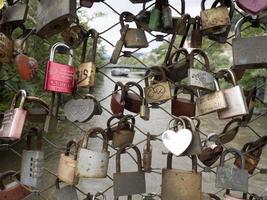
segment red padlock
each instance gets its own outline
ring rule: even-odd
[[[72,94],[74,89],[75,69],[73,65],[73,50],[67,45],[63,43],[60,42],[53,45],[50,52],[50,58],[47,64],[45,76],[44,89],[46,91],[62,93]],[[69,60],[68,64],[64,64],[55,62],[54,59],[55,53],[57,49],[61,51],[60,52],[64,51],[64,52],[68,51],[69,55]]]

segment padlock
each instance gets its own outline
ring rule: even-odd
[[[244,11],[250,14],[251,15],[257,15],[261,13],[262,11],[266,10],[267,6],[267,2],[263,0],[255,0],[252,2],[248,0],[237,0],[236,3],[240,9],[241,8]]]
[[[72,23],[76,21],[77,17],[76,10],[76,1],[70,0],[64,0],[66,1],[59,0],[55,0],[52,2],[49,0],[40,0],[38,4],[37,15],[37,31],[36,33],[39,37],[44,38],[48,38],[58,33],[59,33],[71,25]],[[56,8],[61,8],[59,9],[54,9]]]
[[[70,47],[63,43],[59,42],[53,45],[50,51],[50,58],[48,62],[47,63],[45,75],[44,88],[45,91],[56,92],[61,93],[72,94],[74,89],[75,67],[74,69],[73,62],[73,51]],[[59,49],[62,48],[64,52],[69,52],[69,60],[68,64],[64,64],[55,62],[54,59],[56,51],[57,50]]]
[[[88,37],[87,29],[86,31],[79,23],[76,24],[66,28],[65,30],[61,32],[61,36],[66,44],[70,46],[71,48],[75,49],[81,45]]]
[[[149,109],[147,102],[146,104],[146,100],[147,99],[143,98],[141,107],[140,108],[140,118],[142,118],[144,120],[148,121],[150,118],[150,107]]]
[[[230,24],[230,20],[228,8],[223,3],[222,6],[208,9],[205,9],[205,4],[206,0],[202,0],[201,4],[201,8],[202,10],[200,13],[201,20],[202,24],[202,33],[205,35],[211,33],[213,33],[218,34],[226,31],[226,29]]]
[[[60,180],[58,179],[56,179],[56,187],[58,191],[57,198],[57,200],[78,200],[78,196],[75,186],[71,185],[67,185],[63,187],[60,187]]]
[[[26,21],[29,8],[28,3],[21,1],[17,1],[12,5],[10,5],[1,11],[2,12],[1,14],[2,16],[0,21],[0,25],[8,25],[12,24],[12,26],[16,26],[14,27],[21,25]]]
[[[12,62],[13,56],[12,58],[13,54],[12,56],[13,50],[13,41],[9,38],[4,33],[0,32],[0,61],[4,64],[11,64]]]
[[[112,115],[107,121],[107,132],[106,130],[108,137],[109,138],[107,139],[112,140],[113,136],[116,131],[118,126],[116,122],[116,126],[114,126],[112,127],[111,123],[114,119],[118,119],[119,120],[125,116],[121,114],[118,115]],[[128,125],[127,126],[128,128]]]
[[[140,111],[141,105],[142,107],[142,102],[144,98],[143,91],[142,87],[137,83],[132,81],[131,81],[124,84],[128,87],[127,88],[125,92],[125,109],[131,112],[135,113],[139,113]],[[133,85],[134,86],[138,89],[138,93],[134,92],[130,92],[130,87],[131,89]]]
[[[167,130],[163,133],[161,138],[163,143],[165,146],[169,151],[177,156],[179,156],[186,151],[192,142],[193,134],[192,136],[192,131],[186,127],[186,123],[185,122],[182,118],[178,117],[177,118],[173,118],[169,123],[169,130]],[[173,125],[172,123],[173,121]]]
[[[72,122],[84,122],[88,121],[95,115],[101,115],[102,111],[101,105],[100,104],[93,95],[89,94],[87,94],[84,98],[74,99],[69,100],[64,106],[64,113],[67,119]]]
[[[197,98],[196,101],[197,108],[198,112],[198,115],[203,115],[218,111],[226,109],[228,106],[226,99],[222,90],[220,90],[218,82],[214,78],[214,82],[216,90],[216,91]]]
[[[126,115],[122,118],[121,118],[119,122],[115,132],[113,132],[112,143],[112,144],[114,148],[124,146],[122,145],[128,144],[132,144],[134,138],[135,132],[134,128],[135,126],[135,120],[134,116],[130,115]],[[131,120],[131,122],[127,121],[130,120]]]
[[[161,20],[162,18],[162,24],[164,29],[172,29],[173,27],[172,12],[169,6],[169,2],[170,1],[166,0],[162,2],[162,9],[161,11],[162,15]]]
[[[149,27],[150,30],[154,31],[158,31],[160,29],[161,23],[161,15],[162,5],[162,1],[160,0],[156,0],[155,3],[155,5],[150,12]]]
[[[145,173],[143,172],[142,171],[141,155],[140,151],[137,146],[132,146],[128,144],[127,144],[125,145],[124,145],[117,151],[116,156],[116,173],[113,174],[113,178],[114,186],[113,185],[114,200],[118,200],[119,196],[123,196],[128,195],[128,200],[130,195],[145,193],[146,191],[145,177]],[[138,171],[136,172],[121,172],[121,154],[125,151],[127,147],[131,148],[136,152],[137,158]]]
[[[27,111],[23,109],[24,103],[26,99],[27,94],[25,90],[19,90],[14,97],[12,101],[10,110],[9,110],[4,113],[4,117],[2,123],[2,125],[0,131],[0,138],[3,139],[12,140],[16,140],[21,138],[23,128],[26,117]],[[19,97],[20,99],[19,107],[17,109],[16,107],[17,101],[18,103]]]
[[[15,171],[7,171],[0,174],[0,199],[3,200],[20,200],[25,198],[31,194],[30,188],[21,184],[18,184],[17,181],[19,181],[19,177]],[[9,185],[5,185],[4,183],[4,180],[11,177],[14,181]],[[14,178],[15,175],[18,178]],[[13,179],[18,179],[16,180]],[[9,186],[11,187],[8,187]]]
[[[168,78],[169,79],[175,83],[176,82],[178,82],[184,79],[188,76],[189,62],[189,55],[187,50],[183,48],[179,48],[178,50],[174,51],[168,60],[166,68],[166,74]],[[179,54],[183,54],[184,56],[185,57],[176,61],[175,62],[175,57]]]
[[[216,143],[218,139],[219,135],[214,133],[212,133],[208,135],[206,140],[204,140],[204,143],[202,151],[199,155],[198,153],[198,159],[206,166],[211,167],[220,157],[223,151],[223,146],[221,145],[217,145]]]
[[[195,22],[193,26],[193,29],[191,33],[191,38],[190,47],[193,48],[201,48],[202,46],[202,39],[203,35],[202,37],[201,26],[201,19],[198,15],[196,18],[195,16]]]
[[[151,137],[150,133],[147,133],[147,138],[146,143],[143,149],[143,154],[142,163],[143,171],[146,172],[151,172],[152,168],[151,169],[152,161],[152,152]]]
[[[112,113],[115,114],[123,114],[125,106],[125,85],[119,81],[117,81],[115,87],[113,93],[112,91],[111,101],[110,105]],[[122,88],[120,93],[118,87]]]
[[[177,117],[184,115],[185,116],[191,117],[195,116],[196,104],[194,100],[194,91],[191,90],[191,88],[184,85],[179,86],[175,87],[174,92],[174,97],[171,102],[171,114]],[[190,95],[190,100],[185,98],[179,98],[177,97],[179,89],[180,90],[182,90],[184,95],[187,91]]]
[[[156,66],[154,66],[147,70],[146,74],[145,75],[145,86],[144,91],[145,95],[146,103],[151,104],[161,104],[171,99],[171,96],[170,85],[167,79],[165,72],[162,67]],[[149,77],[152,78],[152,77],[156,78],[157,75],[160,76],[161,81],[154,81],[154,83],[151,81],[149,85]]]
[[[26,120],[30,121],[28,122],[39,123],[44,123],[49,112],[49,106],[47,102],[40,98],[35,96],[27,96],[26,98],[25,105],[29,103],[31,104],[33,103],[38,105],[38,107],[30,105],[32,106],[29,108],[27,108],[27,113]]]
[[[87,44],[87,40],[84,41],[82,54],[81,59],[81,63],[78,67],[78,74],[77,87],[94,87],[95,85],[96,77],[95,79],[96,73],[96,63],[97,47],[97,43],[99,34],[95,29],[91,29],[88,31],[89,35],[92,35],[93,41],[93,45],[92,50],[90,54],[90,58],[88,62],[85,62],[86,48]]]
[[[75,173],[77,165],[77,158],[78,144],[74,141],[72,140],[68,142],[66,148],[65,153],[61,154],[60,157],[58,168],[58,177],[59,179],[67,184],[71,185],[75,185],[78,184],[79,178]],[[74,155],[72,156],[70,155],[71,147],[74,146]]]
[[[124,40],[124,46],[127,48],[144,48],[148,47],[148,42],[145,33],[142,29],[134,28],[126,28],[126,34]],[[134,18],[134,16],[132,13],[128,12],[123,12],[122,14],[121,12],[120,19],[121,31],[123,32],[125,29],[125,19],[123,18]],[[131,19],[130,21],[132,21]]]
[[[231,75],[233,82],[234,87],[226,89],[223,90],[223,91],[227,105],[227,108],[219,111],[217,111],[219,119],[226,119],[234,117],[243,116],[249,114],[248,110],[248,106],[247,106],[243,90],[244,89],[240,87],[242,86],[237,85],[236,79],[235,78],[235,74],[230,70],[220,70]]]
[[[84,135],[80,149],[79,149],[77,161],[76,176],[80,177],[81,178],[105,178],[107,175],[109,159],[109,155],[110,153],[108,150],[108,137],[106,133],[102,128],[96,127],[88,130],[86,134]],[[101,134],[103,138],[103,144],[102,149],[101,151],[97,151],[89,149],[88,148],[88,142],[90,137],[91,137],[96,134]]]
[[[264,147],[265,147],[267,139],[267,137],[265,136],[264,136],[253,142],[249,142],[244,145],[241,151],[244,155],[245,163],[245,169],[247,169],[249,174],[252,175],[257,166],[260,160],[261,155]],[[241,166],[241,162],[240,158],[236,158],[235,162],[234,164],[238,167],[240,168]]]
[[[188,85],[195,88],[203,90],[212,91],[216,90],[215,89],[214,82],[214,77],[211,71],[210,67],[209,60],[205,52],[200,49],[195,49],[193,50],[192,50],[189,56],[189,67],[190,67],[188,71]],[[193,68],[194,66],[194,60],[196,55],[199,55],[204,58],[205,64],[204,63],[205,70]]]
[[[199,172],[197,172],[197,159],[195,155],[192,156],[192,171],[187,171],[176,169],[172,169],[172,160],[173,154],[169,153],[168,152],[167,161],[167,168],[163,168],[162,171],[162,177],[161,198],[163,200],[175,200],[179,199],[188,200],[193,200],[193,199],[197,200],[201,199],[202,178],[202,174]]]
[[[226,125],[223,130],[219,135],[219,139],[218,140],[219,144],[225,144],[230,142],[234,139],[237,134],[238,133],[241,121],[241,119],[239,118],[235,118],[231,120],[226,124]]]
[[[245,162],[243,154],[239,151],[235,149],[231,148],[229,148],[224,151],[221,156],[220,160],[220,164],[217,168],[215,184],[217,188],[221,188],[234,190],[238,191],[247,192],[248,190],[248,172],[245,168]],[[225,158],[225,156],[230,153],[235,154],[241,158],[241,169],[238,169],[234,167],[224,166]]]
[[[23,184],[34,188],[41,189],[43,180],[44,166],[44,152],[42,149],[42,130],[37,128],[31,128],[28,133],[27,138],[27,149],[22,151],[21,172],[21,178],[20,182]],[[33,135],[37,137],[36,144],[36,149],[35,151],[32,147],[32,139]]]
[[[202,147],[201,143],[200,134],[198,130],[196,129],[196,125],[195,125],[193,120],[189,117],[185,116],[180,116],[181,119],[183,119],[186,125],[184,126],[188,129],[191,130],[192,134],[192,140],[189,146],[181,155],[182,156],[188,155],[186,156],[193,155],[197,155],[201,153],[202,151]],[[180,121],[175,121],[175,123],[178,122]],[[201,121],[197,122],[200,123],[200,122]]]
[[[246,200],[247,198],[247,194],[245,193],[244,192],[242,197],[238,197],[235,195],[230,194],[230,189],[226,189],[226,192],[223,196],[223,200]]]
[[[222,5],[227,4],[227,7],[231,7],[228,9],[230,9],[229,11],[230,23],[226,28],[224,32],[216,34],[217,33],[209,33],[208,36],[209,39],[223,44],[227,42],[228,37],[229,33],[231,30],[231,23],[234,16],[235,9],[235,5],[233,1],[232,0],[220,1],[222,0],[217,0],[212,4],[212,8],[215,8],[219,2]]]
[[[235,38],[234,38],[232,43],[233,55],[233,68],[249,69],[266,68],[267,68],[267,62],[265,57],[266,53],[266,50],[267,36],[256,36],[244,38],[241,38],[241,31],[242,25],[246,23],[246,22],[250,22],[254,19],[250,16],[246,16],[238,21],[235,28]],[[252,55],[257,55],[256,57]]]
[[[95,2],[100,2],[103,0],[80,0],[80,5],[84,7],[91,8]]]
[[[120,54],[122,50],[123,46],[125,42],[125,38],[127,33],[128,28],[129,30],[129,26],[127,23],[120,31],[121,35],[120,39],[117,42],[113,51],[112,55],[110,59],[110,63],[114,64],[118,64],[117,63],[120,57]]]
[[[58,122],[58,112],[59,108],[60,94],[57,94],[53,92],[51,96],[51,102],[50,102],[48,115],[46,117],[44,125],[44,130],[47,134],[47,132],[51,132],[56,131]]]
[[[246,99],[246,103],[248,108],[249,114],[242,117],[242,121],[241,126],[246,127],[251,120],[253,116],[255,105],[256,107],[256,101],[257,89],[258,88],[254,87],[253,88],[247,91],[244,91],[244,94]]]
[[[38,72],[38,63],[36,59],[32,57],[30,57],[24,54],[20,53],[15,57],[15,61],[16,69],[17,73],[20,75],[21,79],[28,81],[31,81],[36,80]]]

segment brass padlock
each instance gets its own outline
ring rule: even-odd
[[[201,198],[202,178],[202,174],[199,172],[197,172],[197,158],[194,154],[192,157],[192,171],[187,171],[176,169],[172,169],[172,160],[173,154],[169,153],[168,153],[167,160],[167,168],[162,169],[162,185],[161,194],[162,200],[175,200],[179,199],[188,200],[200,200]]]
[[[96,30],[92,29],[88,30],[89,36],[91,35],[93,39],[93,45],[92,50],[90,54],[90,58],[88,62],[85,62],[86,49],[87,45],[87,39],[84,41],[82,54],[81,55],[81,63],[78,67],[78,74],[77,87],[93,87],[95,86],[96,76],[96,64],[97,46],[97,42],[99,34]]]
[[[165,72],[162,67],[156,66],[154,66],[147,70],[145,77],[145,86],[144,90],[146,101],[146,103],[151,104],[161,104],[165,102],[170,99],[171,99],[171,96],[170,85],[167,79]],[[155,81],[152,82],[151,80],[150,85],[148,78],[157,78],[157,76],[160,76],[160,81],[153,80]]]
[[[230,25],[230,21],[229,12],[227,7],[223,5],[219,7],[209,9],[205,9],[205,4],[206,0],[202,0],[201,4],[201,8],[202,10],[200,14],[201,19],[202,23],[202,32],[205,36],[205,34],[214,33],[218,34],[226,31],[226,28]]]
[[[127,48],[144,48],[148,47],[148,42],[145,33],[142,29],[134,28],[128,28],[124,39],[124,46]],[[125,28],[125,18],[134,18],[134,16],[132,13],[128,12],[122,12],[120,16],[120,22],[122,32]],[[131,19],[130,21],[132,21]]]
[[[175,117],[184,116],[182,115],[186,116],[191,117],[195,116],[196,106],[196,104],[194,100],[194,92],[191,88],[184,85],[179,86],[175,87],[174,94],[174,98],[172,99],[171,106],[171,111],[172,115],[177,116]],[[177,98],[178,92],[180,90],[184,91],[183,92],[183,94],[189,93],[190,97],[190,100],[185,98]]]

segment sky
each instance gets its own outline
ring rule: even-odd
[[[119,16],[113,12],[110,8],[102,3],[94,3],[93,8],[82,8],[90,18],[96,13],[101,12],[105,13],[104,17],[97,18],[90,22],[89,25],[90,27],[95,29],[99,32],[104,31],[112,25],[118,22]],[[106,4],[107,3],[120,13],[124,11],[128,11],[136,15],[142,10],[142,4],[133,4],[128,0],[105,0]],[[200,14],[200,6],[201,0],[186,0],[186,13],[189,13],[192,17]],[[119,25],[102,35],[104,38],[108,39],[111,43],[115,44],[120,37],[120,27]],[[153,42],[149,47],[140,51],[141,53],[145,53],[150,51],[161,44],[161,42]],[[104,45],[108,55],[112,55],[113,47],[105,42],[101,43]],[[180,9],[180,0],[169,0],[169,3],[177,9]],[[207,0],[207,8],[213,1],[211,0]],[[146,34],[148,40],[153,39],[147,34]],[[174,17],[176,14],[173,10]],[[134,28],[134,23],[133,25],[129,25]],[[150,1],[153,2],[155,1]]]

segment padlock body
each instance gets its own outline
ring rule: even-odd
[[[115,48],[112,54],[110,61],[112,64],[117,64],[118,60],[120,56],[120,53],[123,47],[124,43],[124,41],[122,40],[118,40],[115,46]]]
[[[244,154],[245,162],[245,169],[247,169],[249,174],[252,175],[255,170],[260,160],[261,159],[256,157],[252,155],[251,156],[248,152],[248,154]],[[241,161],[239,157],[237,158],[236,159],[234,164],[239,168],[241,168]]]
[[[135,132],[135,131],[130,129],[129,127],[129,129],[125,128],[127,129],[122,129],[118,131],[115,131],[113,134],[112,143],[113,147],[120,147],[126,144],[132,144],[134,138]]]
[[[140,112],[140,108],[142,104],[142,101],[141,97],[133,93],[128,92],[126,96],[125,97],[125,109],[126,109],[131,112],[135,113],[139,113]]]
[[[159,83],[150,85],[145,87],[144,90],[145,95],[146,103],[158,103],[162,101],[165,101],[171,99],[171,95],[170,84],[167,82],[161,82]]]
[[[159,30],[160,28],[160,24],[161,20],[160,15],[161,17],[161,11],[159,9],[155,8],[154,7],[151,11],[150,15],[149,24],[149,29],[155,31]]]
[[[21,138],[23,128],[26,117],[27,111],[20,108],[15,108],[4,113],[4,117],[2,122],[2,126],[0,130],[0,138],[10,140],[16,140]]]
[[[148,106],[146,105],[141,105],[140,110],[140,117],[144,120],[149,120],[150,116],[150,110]]]
[[[200,30],[192,30],[191,34],[191,38],[190,47],[193,48],[201,48],[202,46],[202,34]]]
[[[21,175],[20,182],[25,185],[40,189],[42,187],[42,183],[44,168],[44,153],[43,151],[31,150],[23,150],[22,156],[21,167]]]
[[[222,110],[227,108],[227,103],[225,99],[224,94],[222,91],[215,91],[217,92],[210,93],[206,95],[199,97],[196,99],[196,103],[198,112],[198,115],[203,115],[218,111],[218,110]]]
[[[123,114],[125,106],[125,101],[120,99],[122,98],[120,93],[118,91],[114,91],[112,94],[111,99],[111,105],[110,103],[111,110],[113,114]]]
[[[114,173],[113,177],[114,179],[114,184],[113,188],[114,196],[125,196],[129,195],[145,193],[146,191],[145,177],[145,173],[141,172],[117,172],[119,173]]]
[[[132,28],[128,28],[125,37],[124,46],[127,48],[144,48],[148,47],[148,42],[145,33],[142,29]]]
[[[223,90],[223,91],[227,105],[227,108],[223,110],[219,111],[218,110],[218,115],[219,119],[226,119],[238,116],[241,116],[249,114],[248,110],[248,106],[247,106],[243,90],[240,86],[237,86],[230,88]]]
[[[233,58],[234,68],[251,69],[263,68],[267,68],[267,62],[266,57],[267,49],[266,51],[267,40],[267,36],[256,36],[258,37],[238,38],[234,38],[233,41]]]
[[[29,195],[31,194],[31,192],[25,188],[25,186],[18,184],[14,185],[16,186],[8,187],[7,185],[7,189],[3,190],[0,190],[0,199],[3,200],[19,200],[23,199]],[[11,183],[12,185],[15,183]]]
[[[221,33],[225,31],[230,22],[229,12],[227,7],[216,7],[218,8],[213,8],[202,11],[201,12],[200,17],[201,15],[202,26],[202,30],[203,34],[214,33]]]
[[[46,69],[45,77],[44,90],[46,91],[62,93],[72,94],[74,89],[74,84],[75,70],[74,66],[69,65],[65,64],[57,63],[53,61],[48,61]]]
[[[74,186],[68,185],[66,186],[62,188],[61,187],[58,193],[58,197],[57,200],[78,200],[78,195],[76,190]]]
[[[87,87],[91,86],[91,87],[95,86],[95,81],[96,67],[95,63],[91,62],[86,62],[88,63],[83,63],[78,66],[78,76],[77,87]]]
[[[191,117],[195,116],[196,107],[196,103],[195,102],[191,102],[190,100],[182,98],[178,98],[176,99],[172,99],[171,108],[172,115],[179,117],[180,116],[186,116]]]
[[[78,178],[75,174],[76,169],[77,161],[70,157],[71,156],[66,156],[65,154],[61,154],[59,162],[58,171],[58,175],[59,179],[66,183],[71,185],[75,185],[78,184]]]
[[[248,190],[248,171],[244,169],[239,169],[232,167],[218,166],[217,169],[216,182],[215,180],[216,187],[221,188],[234,190],[238,191],[247,192]]]
[[[200,200],[201,198],[202,177],[201,173],[193,173],[193,172],[174,169],[163,169],[162,172],[162,191],[161,189],[162,200],[175,200],[179,199],[188,200]]]
[[[107,174],[109,159],[109,152],[98,152],[83,148],[81,148],[78,154],[77,164],[76,175],[81,178],[104,178],[108,175]]]
[[[188,71],[188,85],[196,88],[205,90],[214,91],[215,89],[214,83],[214,79],[213,74],[206,71],[201,70],[197,69],[190,68]]]
[[[162,17],[163,28],[166,29],[171,29],[173,27],[172,12],[169,6],[164,6],[162,9],[162,15],[161,19]]]
[[[168,70],[166,73],[167,77],[174,82],[178,82],[184,79],[188,76],[189,62],[185,60],[180,60],[175,63],[171,63],[173,64],[167,66]]]
[[[5,8],[2,12],[2,16],[5,16],[0,19],[0,24],[12,23],[13,25],[20,24],[24,23],[27,18],[27,15],[29,7],[26,3],[22,3],[18,2],[13,5],[11,7],[11,5]]]
[[[5,34],[0,32],[0,61],[5,64],[11,64],[12,62],[13,43],[12,40],[9,39]]]

